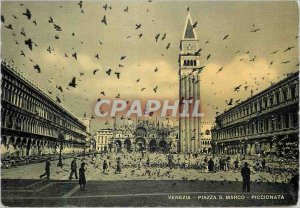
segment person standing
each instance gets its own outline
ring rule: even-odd
[[[71,172],[69,178],[70,181],[73,177],[73,174],[75,174],[75,178],[78,179],[77,170],[77,166],[76,159],[75,157],[71,163]]]
[[[85,167],[85,163],[83,163],[85,162],[81,163],[81,167],[79,169],[79,181],[80,189],[84,190],[86,183],[85,171],[86,171]]]
[[[262,169],[265,170],[266,166],[266,161],[264,157],[261,164],[262,164]]]
[[[244,166],[241,170],[241,174],[243,179],[243,184],[242,186],[243,192],[250,192],[250,170],[248,166],[248,163],[246,162],[245,161]]]
[[[150,161],[149,156],[147,157],[146,166],[149,167],[150,167]]]
[[[208,162],[208,170],[209,172],[213,172],[214,168],[214,162],[211,157],[210,160]]]
[[[106,174],[108,165],[106,161],[107,160],[104,160],[103,165],[103,173]]]
[[[50,181],[50,169],[51,163],[50,162],[50,158],[48,158],[46,159],[45,168],[45,173],[41,175],[40,174],[40,179],[42,179],[45,175],[48,181],[49,179]]]
[[[116,173],[121,173],[121,159],[122,158],[118,157],[116,163],[117,161],[117,165],[115,173],[118,174]]]
[[[237,170],[238,168],[238,163],[239,165],[238,157],[234,162],[234,169]]]
[[[170,153],[167,158],[168,158],[168,166],[171,170],[172,169],[173,163],[173,155]]]
[[[231,159],[229,155],[226,159],[226,171],[229,171],[230,169],[230,161]]]

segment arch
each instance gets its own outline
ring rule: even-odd
[[[167,147],[167,142],[163,140],[162,139],[159,143],[159,145],[160,149],[165,150]]]
[[[154,139],[152,139],[149,144],[149,148],[150,152],[155,152],[156,150],[156,140]]]
[[[146,140],[144,138],[140,137],[138,137],[138,139],[137,137],[135,141],[136,147],[136,151],[141,151],[145,149]]]
[[[2,136],[1,140],[1,144],[6,145],[7,144],[7,140],[6,136]]]
[[[212,151],[213,150],[209,147],[208,149],[208,153],[211,153]]]
[[[121,151],[122,146],[122,142],[120,140],[116,140],[115,143],[116,147],[116,151],[119,152]]]
[[[20,137],[18,137],[17,139],[16,137],[15,144],[17,146],[21,146],[22,145],[22,141]]]
[[[124,142],[124,147],[129,153],[131,150],[131,143],[130,139],[126,139]]]
[[[194,60],[194,66],[196,66],[196,60]]]
[[[137,128],[135,133],[137,137],[143,137],[147,136],[147,130],[143,127],[139,127]]]
[[[210,135],[210,130],[207,129],[205,132],[205,135]]]
[[[30,153],[31,146],[32,142],[32,139],[29,139],[26,145],[26,155],[27,157]]]

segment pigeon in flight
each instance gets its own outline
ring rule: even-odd
[[[59,97],[57,95],[56,97],[56,101],[59,103],[61,103],[61,101]]]
[[[160,35],[159,33],[155,36],[156,42],[158,42],[158,39]]]
[[[170,43],[168,43],[168,45],[166,47],[167,51],[170,47]]]
[[[118,72],[115,72],[116,75],[119,80],[120,78],[120,74],[122,73]]]
[[[74,57],[77,61],[77,54],[76,51],[73,55],[72,53],[72,57]]]
[[[238,92],[240,89],[241,85],[240,85],[236,87],[234,87],[234,91]]]
[[[106,25],[107,25],[106,15],[104,15],[103,19],[100,21],[103,23]]]
[[[142,25],[140,24],[136,24],[136,29],[135,27],[136,30],[141,28]]]
[[[251,32],[257,32],[261,30],[259,29],[255,29],[253,30],[249,31]]]
[[[54,21],[52,17],[50,15],[50,19],[47,21],[50,23],[54,23]]]
[[[55,30],[60,31],[62,31],[61,27],[55,24],[53,25]]]
[[[218,70],[216,73],[218,73],[222,71],[223,69],[223,67],[222,67],[219,69]]]
[[[192,26],[192,28],[196,28],[197,26],[197,20]]]
[[[6,26],[5,27],[11,30],[13,30],[12,24],[10,24]]]
[[[62,92],[63,92],[63,90],[61,86],[59,85],[57,85],[56,88]]]
[[[295,47],[289,47],[283,52],[286,52],[294,48]]]
[[[30,20],[32,15],[29,9],[26,9],[26,12],[22,14],[25,16],[26,16],[28,20]]]
[[[33,43],[32,40],[30,38],[24,41],[25,42],[25,46],[26,44],[31,51],[32,49],[33,44],[32,46]]]
[[[94,76],[98,70],[99,72],[99,69],[95,69],[93,72]]]
[[[36,69],[38,73],[41,73],[41,69],[39,65],[36,64],[34,67],[34,69]]]
[[[76,77],[73,77],[70,83],[69,84],[70,87],[76,88],[76,84],[77,86],[76,81]]]
[[[223,40],[226,40],[229,36],[229,34],[225,35],[227,36],[224,36]]]
[[[110,75],[112,70],[110,69],[109,68],[106,72],[107,75]]]

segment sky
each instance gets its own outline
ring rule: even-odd
[[[1,1],[1,14],[4,18],[1,27],[1,58],[7,61],[13,60],[14,66],[26,77],[55,99],[58,97],[62,100],[60,104],[80,118],[85,114],[92,117],[97,99],[113,99],[119,94],[121,99],[127,100],[140,99],[165,99],[174,100],[178,98],[179,79],[178,74],[178,62],[179,46],[183,33],[188,7],[193,21],[198,23],[195,29],[202,50],[200,60],[204,68],[200,75],[201,110],[205,115],[201,121],[213,122],[217,112],[221,113],[230,108],[225,102],[232,98],[234,103],[250,98],[251,90],[255,94],[284,78],[287,74],[298,70],[299,56],[298,37],[298,6],[296,1],[275,2],[269,1],[229,1],[225,2],[213,1],[157,1],[95,1],[83,2],[80,9],[79,1],[63,2],[7,2]],[[106,126],[104,120],[93,119],[92,124],[93,131]],[[31,51],[24,41],[30,38],[35,44]],[[76,89],[67,85],[76,76]],[[27,8],[32,13],[30,20],[24,14]],[[240,91],[236,92],[233,88],[240,85]],[[107,26],[101,21],[105,15]],[[40,66],[40,74],[33,66]],[[158,41],[154,40],[157,34],[161,34]],[[59,26],[61,31],[55,30],[55,25]],[[105,72],[111,68],[110,76]],[[166,39],[160,39],[166,32]],[[71,54],[77,54],[77,61]],[[57,86],[62,86],[63,92],[59,90]],[[165,48],[170,42],[170,49]],[[141,23],[140,29],[135,28]],[[120,72],[120,78],[115,74]],[[157,93],[153,90],[157,86]],[[103,8],[106,4],[108,9]],[[223,40],[227,34],[227,39]],[[99,58],[94,57],[98,54]]]

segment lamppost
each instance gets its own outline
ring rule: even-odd
[[[60,143],[59,149],[60,147],[59,151],[60,149],[59,154],[59,161],[57,165],[58,167],[62,167],[63,166],[62,161],[62,152],[63,144],[64,136],[61,132],[60,134],[59,132],[58,139]]]

